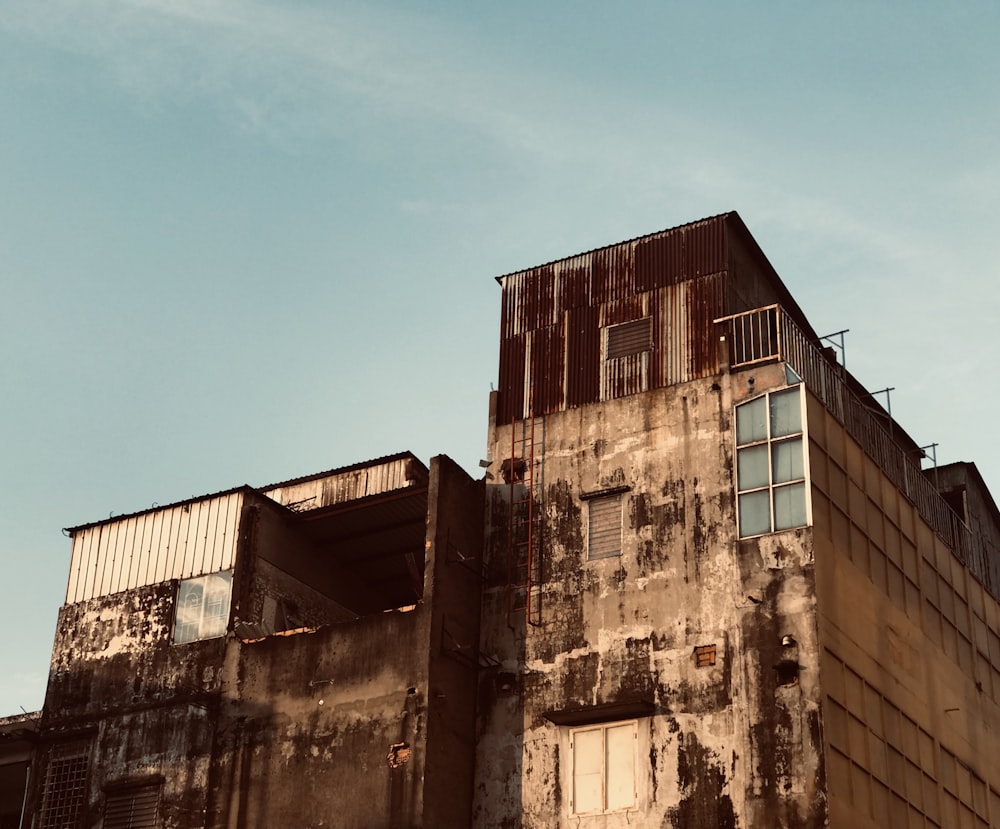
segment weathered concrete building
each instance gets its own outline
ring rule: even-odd
[[[482,488],[446,457],[433,458],[429,469],[407,453],[259,489],[246,487],[75,528],[67,602],[61,610],[40,734],[45,774],[35,791],[35,827],[177,827],[460,826],[469,824],[473,759],[479,595],[478,575],[467,563],[480,557]]]
[[[246,487],[75,528],[67,600],[60,616],[29,799],[35,827],[214,827],[671,827],[1000,827],[1000,514],[973,464],[955,464],[924,474],[920,449],[821,343],[736,213],[726,214],[503,277],[499,388],[491,397],[486,478],[476,482],[444,456],[426,466],[407,453],[263,488]]]
[[[492,407],[482,648],[499,666],[482,674],[476,780],[476,825],[503,827],[947,827],[1000,826],[1000,566],[997,509],[970,464],[938,472],[954,513],[920,469],[920,449],[821,343],[737,215],[728,214],[502,277],[500,385]]]

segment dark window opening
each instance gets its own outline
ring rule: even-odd
[[[800,667],[798,663],[793,661],[782,661],[775,666],[777,682],[778,686],[793,686],[798,684]]]

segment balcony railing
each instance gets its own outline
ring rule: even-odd
[[[779,305],[772,305],[716,320],[728,325],[727,337],[733,369],[779,360],[787,363],[916,508],[927,522],[994,597],[1000,599],[1000,561],[993,557],[983,539],[975,535],[946,502],[921,470],[919,458],[909,454],[893,437],[884,424],[889,416],[876,414],[850,389],[844,368],[825,355],[819,344],[805,335]]]

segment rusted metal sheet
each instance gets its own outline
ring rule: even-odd
[[[571,408],[598,400],[601,356],[600,327],[599,322],[601,309],[597,307],[580,307],[568,312],[566,316],[566,407]]]
[[[533,332],[531,355],[531,380],[529,391],[533,394],[530,410],[540,412],[558,411],[564,408],[565,383],[564,379],[565,331],[564,325],[560,324],[546,327]]]
[[[539,415],[594,401],[602,395],[615,397],[712,374],[718,370],[718,330],[712,321],[727,311],[727,214],[593,251],[499,278],[503,289],[501,322],[500,391],[497,419],[502,423],[527,414]],[[629,322],[652,315],[654,348],[646,354],[607,364],[602,363],[602,330],[606,326]]]
[[[72,603],[172,579],[185,578],[229,569],[234,565],[238,523],[245,493],[240,490],[147,512],[74,530],[70,572],[66,602]]]
[[[263,494],[275,501],[298,511],[316,509],[405,488],[419,473],[414,467],[414,459],[408,453],[339,470],[335,470],[321,475],[273,485],[262,490]]]

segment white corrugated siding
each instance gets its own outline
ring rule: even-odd
[[[131,516],[74,531],[66,603],[72,603],[141,586],[231,569],[234,565],[237,534],[244,493],[239,491]]]

